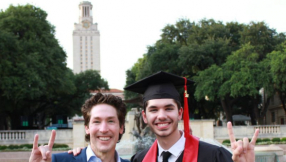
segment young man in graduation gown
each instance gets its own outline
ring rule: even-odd
[[[53,129],[50,140],[48,145],[38,147],[38,135],[35,136],[32,152],[29,161],[30,162],[50,161],[55,162],[129,162],[126,160],[121,159],[115,149],[117,143],[121,138],[124,132],[124,126],[126,113],[126,107],[121,98],[110,94],[109,95],[105,95],[98,93],[85,102],[81,109],[83,115],[86,134],[85,140],[91,143],[87,146],[89,147],[84,148],[78,156],[74,156],[71,154],[65,153],[51,154],[53,145],[55,140],[56,133]]]
[[[255,162],[254,146],[258,135],[258,130],[255,131],[253,138],[250,143],[246,137],[242,140],[236,141],[232,129],[231,123],[228,123],[228,131],[230,138],[233,155],[228,151],[221,147],[215,146],[201,141],[190,133],[187,98],[188,96],[186,86],[192,84],[192,81],[166,72],[159,72],[126,87],[125,90],[131,91],[143,94],[144,110],[141,112],[145,123],[147,123],[156,136],[156,140],[151,147],[135,154],[130,160],[134,162],[187,162],[229,162],[233,161],[238,162]],[[180,96],[175,87],[185,87],[184,98],[184,111],[181,106],[180,101]],[[184,131],[180,131],[178,128],[178,123],[183,116],[184,122]]]

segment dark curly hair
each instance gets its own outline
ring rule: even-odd
[[[100,104],[107,104],[112,106],[116,109],[117,113],[117,116],[119,120],[120,127],[123,126],[124,130],[122,134],[119,134],[119,138],[118,143],[125,131],[125,117],[127,112],[126,107],[121,98],[110,94],[104,95],[100,93],[97,93],[97,94],[86,100],[82,107],[81,106],[81,111],[83,115],[84,119],[84,125],[87,127],[90,121],[90,115],[91,110],[95,105]],[[85,135],[85,139],[88,143],[90,140],[90,135],[88,134]]]

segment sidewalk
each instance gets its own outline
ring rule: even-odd
[[[31,152],[0,152],[0,162],[28,162]],[[53,153],[57,153],[64,152],[66,151],[53,151]]]

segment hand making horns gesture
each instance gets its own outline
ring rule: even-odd
[[[233,131],[231,122],[228,122],[227,125],[229,137],[230,138],[232,153],[233,151],[232,160],[235,162],[255,162],[255,154],[254,149],[259,132],[259,129],[256,129],[251,141],[250,143],[248,139],[249,138],[244,137],[243,140],[240,140],[236,141]]]
[[[54,130],[52,130],[50,139],[48,145],[40,146],[38,148],[38,142],[39,136],[37,133],[34,138],[34,139],[32,152],[30,157],[29,162],[49,162],[53,161],[51,159],[52,147],[53,147],[56,135],[56,131]]]

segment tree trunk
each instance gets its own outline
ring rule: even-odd
[[[231,122],[233,125],[232,112],[232,108],[228,101],[229,100],[223,99],[219,100],[221,101],[221,105],[222,105],[224,112],[225,110],[226,116],[226,120]]]
[[[251,120],[251,124],[253,125],[257,125],[257,118],[259,118],[260,114],[259,116],[258,103],[259,103],[258,98],[260,96],[256,96],[256,98],[253,98],[252,101],[252,108],[250,114]]]
[[[283,92],[279,91],[278,92],[279,98],[281,102],[281,103],[284,110],[285,115],[286,114],[286,110],[285,99],[285,95],[283,95]]]

